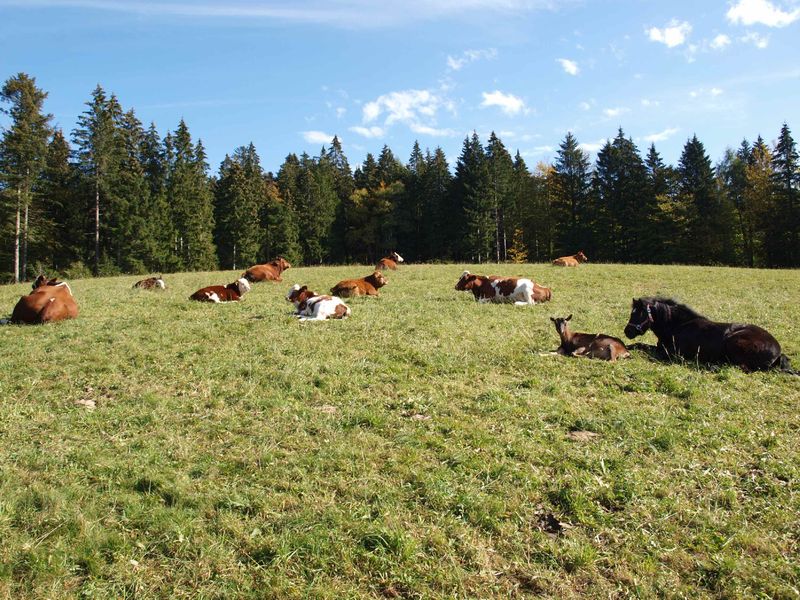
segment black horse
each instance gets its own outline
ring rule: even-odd
[[[657,351],[668,358],[675,357],[706,363],[729,363],[738,366],[746,372],[761,370],[777,369],[794,374],[799,374],[791,369],[789,359],[782,353],[780,344],[770,333],[756,325],[714,322],[702,316],[687,306],[670,299],[647,297],[633,300],[631,315],[623,333],[630,339],[642,335],[651,329],[658,338]]]

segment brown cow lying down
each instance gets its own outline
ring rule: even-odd
[[[296,314],[302,321],[309,320],[342,319],[350,316],[352,310],[340,298],[333,296],[316,294],[305,286],[295,284],[287,294],[286,299],[294,304],[296,308]]]
[[[365,295],[370,296],[379,296],[378,289],[386,285],[388,281],[383,274],[376,270],[369,276],[359,279],[346,280],[338,282],[331,290],[332,295],[347,298]]]
[[[542,286],[535,282],[533,282],[533,298],[534,302],[543,303],[552,300],[552,289]],[[493,275],[487,276],[491,280],[498,280],[507,279],[509,278]]]
[[[167,288],[164,280],[160,277],[149,277],[151,278],[144,279],[137,282],[133,285],[133,288],[143,289],[148,290],[159,289],[163,290]]]
[[[589,261],[583,251],[579,251],[576,255],[561,257],[554,260],[552,263],[554,266],[558,266],[577,267],[581,263]]]
[[[210,286],[199,289],[188,298],[196,301],[218,303],[239,301],[244,294],[250,291],[251,287],[250,283],[244,278],[241,278],[236,281],[226,286]]]
[[[572,317],[571,313],[567,318],[550,318],[561,338],[561,346],[555,351],[559,354],[567,356],[585,356],[591,358],[599,358],[603,360],[614,361],[620,358],[630,358],[630,354],[621,339],[603,334],[594,334],[571,332],[567,323]]]
[[[78,317],[78,307],[67,282],[60,282],[55,279],[48,279],[45,275],[40,275],[33,284],[33,290],[28,296],[22,296],[14,308],[10,321],[11,323],[28,324],[48,323]]]
[[[534,295],[535,285],[532,280],[525,278],[507,278],[496,276],[481,276],[465,271],[455,286],[456,291],[471,291],[478,302],[485,303],[513,303],[517,305],[532,305],[536,303]],[[544,291],[541,295],[547,295]]]
[[[375,268],[377,270],[384,270],[388,269],[393,270],[397,270],[398,263],[404,262],[404,259],[396,252],[391,252],[388,256],[381,259],[378,262]]]
[[[256,282],[271,281],[282,282],[281,273],[292,266],[284,258],[280,257],[266,264],[255,265],[250,268],[241,276],[251,282]]]

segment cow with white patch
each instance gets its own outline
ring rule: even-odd
[[[387,256],[379,260],[376,265],[375,270],[384,270],[388,269],[393,270],[397,270],[398,264],[404,262],[404,260],[398,253],[393,251]]]
[[[511,277],[505,278],[497,276],[480,276],[465,270],[454,288],[458,291],[471,291],[478,302],[485,303],[513,303],[517,305],[535,305],[535,286],[532,280],[525,278],[515,278]]]
[[[244,294],[251,290],[251,284],[244,278],[239,278],[238,280],[226,286],[210,286],[199,289],[188,299],[202,302],[221,303],[240,301]]]
[[[293,303],[296,308],[296,315],[301,321],[312,320],[341,319],[351,316],[351,309],[340,298],[328,295],[317,295],[306,286],[294,285],[287,294],[286,300]]]
[[[133,289],[158,290],[156,289],[165,290],[166,286],[164,279],[160,277],[149,277],[151,278],[144,279],[137,282],[133,285]]]

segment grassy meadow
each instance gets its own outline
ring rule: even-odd
[[[392,274],[379,299],[352,299],[353,317],[344,321],[298,323],[283,296],[295,281],[322,293],[340,279],[368,274],[368,266],[291,268],[281,284],[258,283],[240,304],[208,305],[186,300],[197,287],[233,281],[237,272],[168,275],[166,292],[131,290],[136,277],[70,281],[82,313],[77,320],[44,326],[0,326],[0,598],[620,598],[799,598],[800,579],[800,377],[652,362],[641,352],[618,364],[545,355],[560,343],[548,317],[573,314],[573,329],[621,336],[634,295],[673,295],[713,319],[755,322],[771,331],[800,368],[800,271],[586,264],[576,270],[540,265],[409,265]],[[532,307],[476,304],[471,295],[452,289],[464,267],[482,273],[529,276],[554,290],[553,302]],[[7,316],[27,285],[0,286],[0,312]]]

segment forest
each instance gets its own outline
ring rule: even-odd
[[[387,146],[352,169],[337,136],[315,156],[289,153],[276,173],[264,171],[253,143],[234,149],[211,175],[203,142],[193,138],[185,121],[162,137],[154,123],[145,128],[132,108],[126,110],[115,95],[97,85],[72,131],[67,134],[51,125],[52,116],[43,111],[47,92],[37,87],[36,79],[22,72],[7,79],[0,91],[0,108],[7,117],[0,141],[0,281],[24,281],[43,271],[73,278],[127,273],[168,272],[240,268],[281,255],[295,265],[368,263],[396,248],[411,262],[538,262],[583,250],[593,262],[726,265],[756,267],[800,267],[800,160],[788,123],[783,123],[773,145],[758,135],[731,148],[714,164],[696,134],[686,141],[677,165],[666,164],[653,143],[642,151],[621,128],[601,147],[593,164],[572,132],[565,134],[552,164],[527,165],[519,151],[513,155],[494,132],[484,143],[476,133],[466,137],[452,172],[442,148],[424,149],[416,142],[405,163]]]

